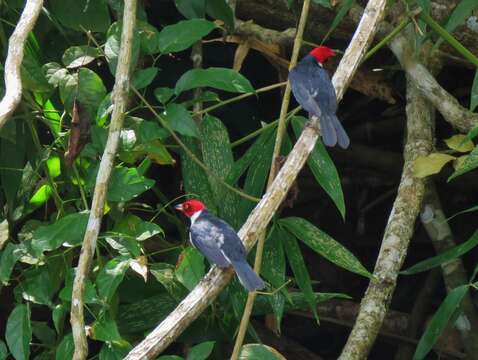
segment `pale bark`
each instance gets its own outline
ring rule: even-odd
[[[32,31],[43,5],[43,0],[28,0],[24,8],[16,27],[9,40],[7,57],[4,66],[5,94],[0,103],[0,131],[20,103],[22,95],[21,66],[24,55],[24,48],[28,35]]]
[[[415,159],[420,156],[425,156],[432,150],[432,126],[433,110],[429,103],[420,95],[419,91],[409,77],[407,83],[407,137],[404,152],[404,167],[398,192],[390,215],[374,270],[373,277],[362,300],[359,315],[340,357],[339,360],[366,359],[374,343],[386,314],[395,288],[398,274],[407,253],[409,243],[414,231],[414,224],[419,213],[424,194],[425,186],[423,179],[414,178],[412,169]]]
[[[71,309],[71,323],[75,348],[73,360],[85,360],[88,353],[88,345],[85,331],[84,314],[84,297],[85,285],[91,265],[95,251],[97,239],[100,230],[108,188],[109,179],[113,170],[116,153],[118,146],[125,113],[127,106],[131,75],[131,64],[133,35],[136,19],[136,0],[126,0],[124,8],[120,49],[116,71],[116,78],[112,97],[113,109],[108,137],[99,168],[95,186],[90,214],[73,285]]]
[[[231,278],[232,274],[230,270],[219,270],[214,266],[205,277],[164,321],[160,324],[138,345],[131,351],[125,359],[152,359],[178,337],[206,308],[217,296]],[[257,239],[257,235],[263,232],[275,212],[285,197],[315,145],[318,138],[317,124],[309,124],[304,130],[270,188],[248,218],[239,233],[247,249],[251,248]],[[338,99],[342,98],[344,91],[372,40],[379,22],[383,18],[386,0],[370,0],[354,36],[332,80],[335,87]]]

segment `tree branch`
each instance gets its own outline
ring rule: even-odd
[[[217,296],[233,276],[231,270],[221,270],[214,266],[203,279],[165,320],[160,324],[139,344],[131,351],[125,359],[129,360],[138,359],[151,359],[162,351],[182,333],[206,308]],[[316,130],[317,124],[309,124],[304,130],[270,188],[252,212],[239,232],[239,234],[247,249],[251,248],[257,239],[257,235],[264,231],[271,218],[283,200],[314,147],[319,135]],[[384,14],[386,0],[370,0],[349,46],[332,80],[336,90],[337,98],[341,99],[348,84],[372,40],[378,25]]]
[[[125,112],[127,107],[131,73],[131,65],[133,34],[136,18],[136,0],[126,0],[123,13],[123,25],[121,37],[121,41],[112,99],[113,105],[113,111],[106,146],[100,164],[95,186],[90,214],[73,285],[71,311],[71,323],[75,348],[73,360],[85,360],[89,351],[85,332],[84,315],[84,298],[85,282],[88,276],[94,253],[103,215],[109,180],[112,172]]]
[[[395,287],[398,274],[407,252],[408,245],[414,230],[415,221],[420,209],[425,189],[424,180],[413,177],[412,168],[414,160],[419,156],[426,156],[432,149],[432,127],[433,109],[420,94],[417,88],[408,76],[407,83],[407,127],[408,133],[404,151],[404,166],[401,180],[397,195],[387,225],[374,271],[374,276],[362,300],[359,315],[340,357],[339,360],[366,359],[373,345],[386,314]]]
[[[28,34],[32,31],[43,5],[43,0],[27,0],[25,7],[17,24],[9,40],[8,51],[4,67],[5,90],[5,94],[0,103],[0,131],[8,120],[20,102],[22,95],[21,66],[24,55],[24,47]]]

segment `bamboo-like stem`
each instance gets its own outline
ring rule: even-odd
[[[127,107],[131,76],[131,66],[133,35],[136,19],[136,0],[125,0],[123,15],[123,24],[116,76],[112,100],[114,105],[106,146],[100,164],[95,186],[91,209],[73,285],[71,308],[71,323],[75,348],[73,360],[85,360],[88,353],[88,345],[85,331],[84,314],[84,297],[85,285],[91,265],[102,220],[110,176],[113,170],[115,157],[118,146],[125,113]]]
[[[221,270],[214,266],[198,284],[164,320],[142,341],[126,356],[124,360],[153,359],[179,336],[209,305],[218,295],[231,279],[233,274],[230,269]],[[243,241],[246,249],[250,249],[254,244],[258,234],[264,231],[275,212],[282,202],[313,149],[318,138],[317,123],[312,123],[305,128],[271,186],[262,199],[251,213],[238,234]],[[341,99],[350,81],[373,38],[378,25],[384,14],[386,0],[370,0],[356,31],[342,59],[332,80],[339,100]]]
[[[291,89],[290,82],[287,81],[282,101],[276,137],[268,181],[267,188],[270,188],[277,173],[277,166],[284,135],[286,128],[286,117],[290,101]],[[256,292],[249,292],[241,320],[232,355],[230,360],[235,360],[238,358],[246,333],[256,296]],[[296,66],[302,42],[303,35],[309,11],[310,0],[304,0],[303,5],[295,38],[293,50],[289,66],[289,71]],[[258,237],[254,266],[254,271],[259,274],[261,269],[262,260],[266,236],[264,230]]]
[[[43,5],[43,0],[27,0],[27,1],[19,20],[9,40],[8,51],[6,60],[4,66],[5,94],[0,103],[0,131],[8,120],[20,102],[22,96],[21,65],[23,60],[25,43],[29,34],[32,30],[35,24]]]

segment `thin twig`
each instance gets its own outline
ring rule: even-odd
[[[169,345],[201,314],[218,295],[231,279],[233,274],[230,269],[221,270],[214,266],[199,283],[163,321],[141,342],[126,356],[124,360],[152,359]],[[272,185],[251,213],[239,232],[239,236],[243,241],[246,249],[250,249],[255,243],[258,234],[264,231],[269,222],[287,194],[314,147],[318,138],[317,124],[311,124],[305,128],[275,179]],[[386,0],[369,0],[367,7],[368,11],[364,12],[364,19],[360,23],[342,59],[332,80],[336,90],[337,98],[341,99],[353,75],[372,40],[379,22],[383,16]]]
[[[136,19],[136,0],[125,0],[123,15],[123,24],[116,76],[112,99],[114,104],[107,142],[100,164],[95,186],[90,214],[73,285],[71,309],[71,323],[75,348],[73,360],[83,360],[87,358],[88,348],[84,320],[84,298],[85,284],[93,258],[103,215],[109,179],[113,169],[115,157],[119,142],[121,130],[128,101],[128,97],[131,75],[131,65],[133,34]]]
[[[286,128],[286,117],[290,101],[291,89],[290,82],[287,81],[282,101],[276,137],[268,181],[268,188],[270,188],[277,173],[277,166],[283,139]],[[242,346],[249,322],[257,292],[249,292],[243,313],[231,358],[233,360],[238,358]],[[290,71],[297,63],[309,10],[310,0],[304,0],[298,27],[294,42],[293,50],[289,66]],[[260,273],[264,247],[266,237],[264,230],[258,237],[254,266],[255,273]]]
[[[43,0],[28,0],[26,4],[19,20],[9,40],[8,52],[4,67],[5,90],[5,94],[0,103],[0,130],[3,127],[20,102],[22,97],[21,66],[24,55],[24,46],[29,33],[32,31],[43,5]]]

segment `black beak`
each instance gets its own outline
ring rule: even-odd
[[[175,206],[175,209],[181,211],[183,211],[183,207],[182,204],[179,204]]]

